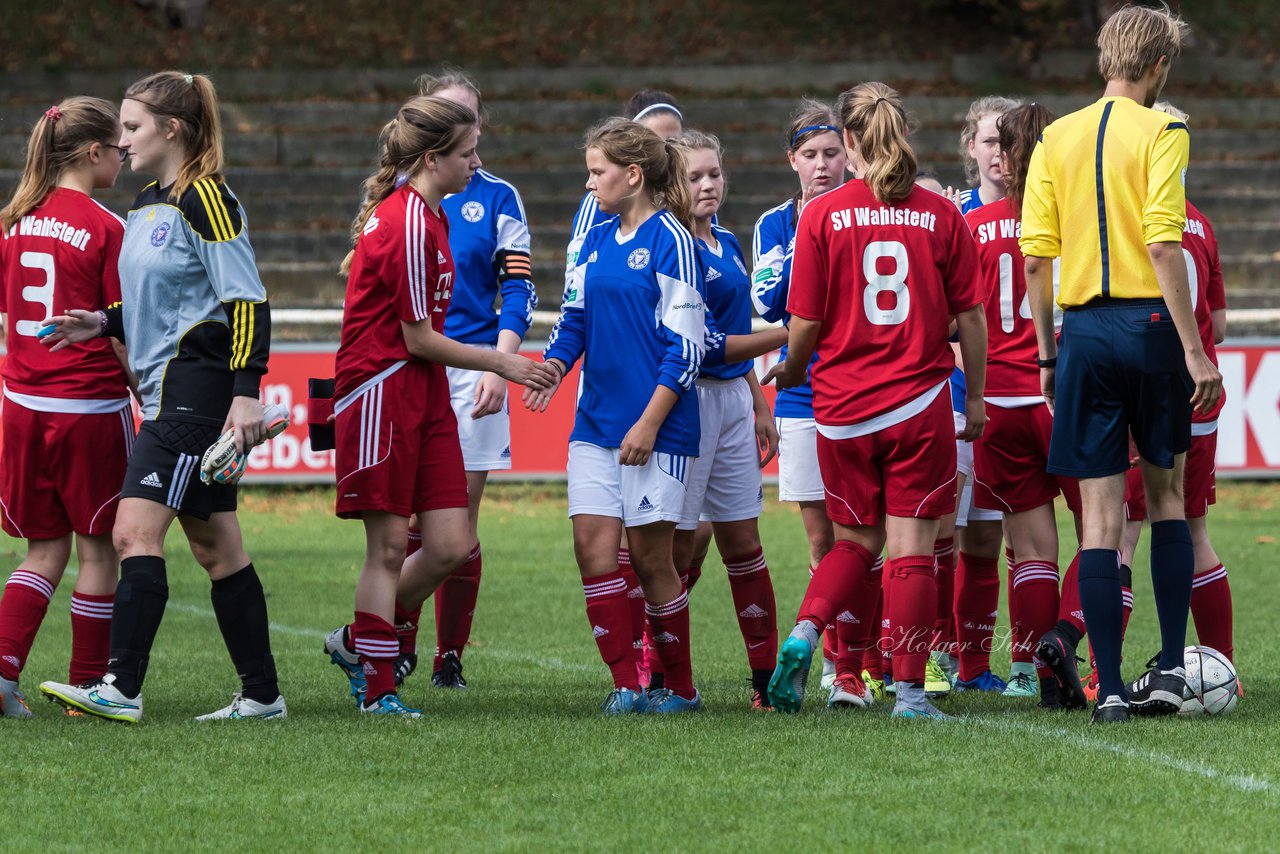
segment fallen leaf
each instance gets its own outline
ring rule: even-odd
[[[1260,535],[1262,536],[1257,536],[1255,542],[1259,544],[1272,544],[1276,543],[1276,538],[1272,536]]]

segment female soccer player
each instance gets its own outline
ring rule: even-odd
[[[445,197],[441,204],[450,225],[448,237],[457,275],[443,331],[452,340],[515,355],[531,322],[538,301],[531,277],[530,236],[522,200],[515,186],[479,168],[462,191]],[[510,428],[506,381],[496,373],[450,367],[446,371],[461,444],[468,491],[468,518],[470,550],[462,567],[439,586],[435,593],[436,644],[431,683],[439,687],[466,688],[461,659],[468,642],[481,579],[482,561],[478,527],[480,505],[489,471],[511,469]],[[419,94],[442,98],[466,106],[483,123],[485,114],[479,88],[464,72],[448,69],[438,76],[424,75],[418,79]],[[401,647],[395,680],[400,684],[417,665],[416,642],[420,610],[409,613],[396,612],[395,624]],[[409,533],[409,555],[421,547],[421,533],[411,521]],[[494,310],[494,302],[501,296],[501,310]]]
[[[984,96],[972,102],[966,114],[960,138],[959,151],[969,187],[961,191],[946,190],[965,214],[977,208],[1003,198],[1006,191],[1000,160],[997,122],[1002,115],[1021,105],[1019,100],[1001,96]]]
[[[265,436],[258,385],[266,370],[270,337],[270,310],[249,241],[245,212],[223,179],[222,136],[216,92],[208,77],[168,71],[147,76],[127,88],[121,110],[121,147],[127,151],[133,169],[156,177],[140,194],[129,212],[119,265],[123,305],[98,312],[75,311],[52,319],[58,330],[44,339],[61,347],[101,335],[127,342],[131,369],[138,375],[143,419],[125,475],[113,536],[121,561],[121,577],[112,614],[110,665],[102,680],[81,686],[44,683],[40,690],[67,707],[115,720],[137,722],[142,716],[141,690],[151,649],[168,597],[163,537],[176,517],[180,521],[194,557],[210,575],[213,610],[243,687],[228,706],[198,719],[283,718],[287,714],[270,648],[266,602],[259,578],[243,547],[234,484],[201,484],[197,473],[202,455],[226,430],[234,430],[237,449],[246,452]]]
[[[366,533],[367,551],[356,589],[354,622],[331,633],[325,648],[346,672],[362,713],[419,718],[420,711],[406,707],[395,692],[395,664],[400,648],[393,622],[396,612],[413,613],[445,579],[457,572],[469,554],[467,483],[445,367],[496,373],[506,379],[536,387],[549,387],[552,370],[517,355],[451,340],[442,333],[456,278],[442,203],[446,195],[463,192],[481,164],[476,152],[480,130],[473,110],[442,98],[418,96],[408,101],[382,130],[379,169],[365,181],[365,203],[352,225],[354,248],[341,267],[348,275],[342,338],[336,358],[335,416],[338,517],[362,519]],[[406,560],[405,549],[411,517],[415,517],[424,545]],[[397,189],[397,176],[409,176]]]
[[[805,98],[793,118],[787,133],[787,160],[799,179],[800,190],[791,198],[761,215],[754,226],[753,247],[752,303],[762,318],[773,323],[788,320],[786,308],[791,280],[792,251],[799,217],[806,204],[843,184],[848,163],[836,117],[828,105]],[[809,569],[811,574],[834,544],[834,532],[823,503],[825,497],[818,462],[811,387],[807,381],[778,391],[774,412],[780,437],[779,464],[779,500],[798,502],[809,546]],[[836,637],[832,628],[824,653],[824,677],[835,678]],[[784,345],[779,358],[786,360],[787,350]]]
[[[926,697],[923,682],[937,603],[933,546],[940,518],[954,508],[955,439],[974,440],[983,430],[986,335],[974,243],[957,208],[947,199],[915,185],[916,158],[909,144],[905,114],[897,92],[882,83],[865,83],[841,94],[836,107],[858,179],[814,201],[803,213],[797,229],[791,293],[786,306],[791,314],[788,359],[770,372],[784,388],[802,383],[809,368],[813,385],[817,443],[828,514],[835,526],[837,542],[813,575],[794,630],[783,645],[769,686],[770,700],[782,711],[799,711],[810,661],[819,633],[847,602],[860,624],[869,623],[876,599],[864,582],[879,552],[887,545],[891,592],[886,606],[891,620],[897,717],[943,717]],[[955,361],[947,338],[953,316],[970,376],[965,429],[956,434],[945,389]],[[853,705],[870,705],[866,686],[855,683]]]
[[[4,311],[7,354],[4,363],[3,449],[0,453],[0,519],[7,534],[27,540],[27,556],[9,578],[0,601],[0,716],[25,717],[30,715],[17,681],[71,552],[73,531],[79,567],[71,602],[72,644],[69,683],[94,682],[106,672],[112,604],[116,585],[117,559],[110,536],[134,431],[126,372],[109,341],[91,341],[55,353],[37,343],[42,323],[58,306],[115,304],[121,299],[117,263],[124,232],[124,222],[91,198],[93,190],[113,187],[123,161],[117,107],[98,98],[73,97],[49,108],[35,124],[28,143],[25,166],[14,197],[0,215],[0,311]]]
[[[683,514],[675,532],[675,567],[687,567],[695,550],[695,533],[700,520],[709,521],[726,569],[751,672],[753,708],[767,709],[767,685],[778,650],[774,591],[762,549],[757,520],[763,509],[760,468],[777,452],[778,435],[751,360],[702,368],[696,384],[701,436],[698,456],[689,469]],[[720,142],[715,136],[688,130],[676,140],[684,149],[692,198],[694,233],[703,274],[707,305],[723,334],[749,334],[751,330],[750,280],[739,243],[731,232],[712,223],[724,197],[726,185]]]

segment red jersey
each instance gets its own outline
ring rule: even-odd
[[[1211,311],[1226,309],[1224,285],[1219,258],[1218,244],[1210,223],[1188,200],[1186,206],[1187,219],[1183,234],[1183,252],[1187,265],[1189,284],[1196,320],[1204,348],[1212,362],[1217,365]],[[1204,423],[1216,421],[1225,401],[1225,392],[1216,407],[1207,414],[1193,413],[1193,422]]]
[[[1019,244],[1021,222],[1008,199],[1002,199],[973,210],[964,217],[976,240],[988,334],[988,357],[985,397],[990,398],[1035,398],[1042,402],[1036,333],[1027,296],[1023,259]]]
[[[108,339],[97,339],[53,352],[36,338],[45,318],[72,309],[97,310],[121,302],[118,262],[124,231],[124,221],[82,192],[57,187],[0,240],[0,310],[6,313],[7,352],[2,372],[8,394],[42,398],[39,404],[28,402],[29,407],[45,411],[79,412],[100,411],[89,401],[120,401],[128,396],[127,376]]]
[[[357,241],[347,285],[340,345],[336,357],[336,398],[343,398],[363,383],[411,359],[400,323],[415,323],[429,318],[433,330],[441,334],[451,297],[455,268],[448,241],[448,222],[443,210],[434,214],[420,194],[406,183],[377,206]]]
[[[816,347],[817,361],[811,368],[815,417],[819,424],[838,426],[859,424],[902,408],[948,379],[956,361],[947,340],[950,317],[978,305],[982,300],[975,242],[956,206],[943,196],[917,186],[906,199],[890,206],[879,202],[862,180],[853,180],[807,204],[797,227],[787,310],[794,315],[822,323]],[[891,416],[883,426],[896,423]]]

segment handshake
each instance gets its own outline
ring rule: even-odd
[[[202,483],[235,484],[243,475],[247,466],[247,456],[251,448],[246,447],[243,453],[236,450],[235,430],[228,430],[204,453],[201,464],[200,475]],[[279,404],[272,404],[265,407],[262,425],[265,441],[282,433],[290,424],[287,410]]]

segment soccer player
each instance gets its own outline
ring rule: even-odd
[[[817,635],[849,601],[858,623],[869,626],[876,599],[865,580],[882,548],[887,545],[890,592],[886,605],[891,620],[896,697],[894,717],[943,718],[925,696],[924,679],[937,602],[933,547],[940,518],[955,509],[955,439],[975,440],[983,430],[986,334],[974,242],[956,206],[944,197],[915,185],[916,159],[909,143],[905,112],[897,92],[882,83],[863,83],[842,94],[836,104],[857,179],[815,200],[803,211],[797,230],[788,310],[791,314],[788,359],[770,371],[784,388],[803,382],[812,352],[819,356],[810,369],[827,514],[835,525],[837,542],[815,572],[769,685],[770,700],[780,710],[798,712]],[[956,433],[946,384],[955,362],[947,337],[953,316],[970,373],[965,428]],[[852,687],[861,707],[870,704],[870,696],[859,678]]]
[[[91,341],[55,353],[39,344],[41,324],[58,306],[115,304],[121,299],[117,263],[124,232],[124,222],[90,197],[94,190],[113,187],[123,163],[117,107],[98,98],[72,97],[48,109],[32,129],[19,186],[0,216],[0,309],[4,313],[7,353],[4,363],[3,447],[0,457],[0,522],[7,534],[27,540],[27,555],[10,576],[0,599],[0,717],[31,716],[17,682],[54,591],[67,567],[74,532],[79,569],[71,601],[72,651],[68,682],[79,684],[96,680],[106,673],[111,611],[116,583],[117,559],[110,536],[134,431],[126,370],[109,341]]]
[[[829,105],[805,98],[790,122],[786,139],[788,163],[798,178],[800,189],[793,197],[760,215],[755,225],[753,239],[753,266],[751,296],[756,311],[768,322],[786,322],[789,318],[786,307],[790,290],[792,257],[797,222],[804,207],[821,195],[844,184],[848,162],[838,121]],[[834,545],[834,532],[824,504],[824,489],[818,463],[811,385],[806,381],[777,391],[774,412],[780,437],[779,458],[779,500],[797,502],[809,547],[809,570],[811,574]],[[824,640],[824,684],[835,679],[838,644],[835,626],[830,626]],[[785,360],[788,352],[784,344],[779,358]]]
[[[753,708],[767,710],[767,684],[777,652],[775,596],[757,525],[764,504],[760,469],[778,450],[778,434],[751,360],[715,366],[703,366],[696,382],[701,438],[697,457],[689,468],[683,512],[674,537],[675,567],[689,566],[699,520],[709,521],[727,571],[734,607],[747,652],[751,678]],[[721,144],[714,135],[688,130],[676,140],[684,148],[692,197],[694,235],[703,272],[706,302],[722,334],[749,334],[751,330],[750,279],[739,242],[731,232],[712,223],[725,195],[726,182]]]
[[[270,312],[249,239],[245,212],[223,179],[222,139],[217,96],[209,77],[167,70],[144,78],[127,88],[121,109],[122,146],[134,170],[157,178],[143,189],[129,211],[119,264],[123,303],[100,312],[74,311],[52,318],[58,330],[44,339],[57,349],[102,335],[127,343],[131,368],[138,377],[143,419],[125,475],[112,538],[121,558],[121,576],[112,613],[110,660],[106,675],[85,685],[42,683],[41,691],[66,707],[109,719],[137,723],[143,712],[141,692],[149,657],[169,597],[163,538],[177,517],[195,558],[210,576],[213,609],[242,686],[229,705],[197,720],[285,718],[287,708],[279,691],[269,638],[267,606],[261,582],[244,548],[236,513],[236,485],[199,482],[201,456],[225,431],[234,430],[237,450],[245,453],[265,436],[259,386],[268,364]]]
[[[1099,67],[1107,83],[1102,99],[1047,126],[1031,158],[1023,203],[1021,245],[1038,344],[1043,395],[1055,407],[1048,471],[1081,479],[1082,539],[1078,576],[1083,614],[1096,658],[1100,697],[1091,719],[1096,722],[1127,722],[1130,713],[1157,715],[1177,713],[1186,684],[1182,661],[1195,560],[1182,495],[1184,456],[1190,446],[1192,409],[1210,413],[1220,399],[1222,381],[1197,332],[1181,243],[1187,207],[1182,180],[1188,162],[1189,140],[1186,124],[1151,109],[1187,33],[1186,24],[1167,10],[1127,5],[1111,16],[1098,33]],[[1123,529],[1124,474],[1129,465],[1130,432],[1139,452],[1152,528],[1151,567],[1162,645],[1156,666],[1126,688],[1120,673],[1122,611],[1118,555]],[[1074,649],[1041,644],[1036,654],[1064,681],[1076,680]],[[1059,304],[1064,310],[1060,360],[1053,324],[1051,258],[1061,257]]]
[[[405,103],[382,131],[378,170],[365,181],[365,201],[352,226],[354,248],[341,267],[348,275],[342,337],[336,358],[335,413],[338,517],[362,519],[366,535],[366,554],[356,589],[354,622],[331,633],[325,645],[332,661],[345,670],[361,713],[416,718],[421,711],[404,706],[395,690],[395,666],[401,647],[392,621],[397,613],[414,613],[441,583],[460,569],[470,551],[467,486],[456,418],[452,409],[446,367],[494,373],[507,380],[537,387],[550,386],[552,370],[515,354],[454,341],[442,333],[456,278],[443,199],[465,190],[481,164],[476,152],[480,131],[476,114],[469,108],[442,98],[418,96]],[[410,517],[415,517],[423,546],[405,558]]]
[[[441,203],[450,226],[448,236],[457,274],[443,332],[454,340],[515,355],[531,322],[538,301],[531,277],[530,236],[522,200],[515,186],[479,168],[462,192],[446,196]],[[482,558],[478,529],[480,505],[489,471],[511,469],[510,428],[506,382],[497,373],[449,367],[446,371],[461,444],[468,491],[468,522],[471,548],[461,568],[441,584],[434,594],[437,637],[431,683],[437,687],[466,688],[461,659],[470,635],[481,580]],[[457,70],[447,70],[438,76],[424,75],[418,80],[419,94],[443,98],[468,107],[483,124],[485,114],[479,89],[469,76]],[[419,611],[395,614],[395,624],[401,647],[396,672],[397,685],[416,669]],[[421,547],[421,533],[410,521],[408,554]],[[493,309],[500,296],[501,310]]]
[[[959,150],[968,187],[957,192],[948,186],[946,192],[966,214],[977,208],[1003,198],[1006,190],[999,154],[997,123],[1000,117],[1021,104],[1018,100],[1002,96],[985,96],[972,101],[966,114],[959,142]]]

